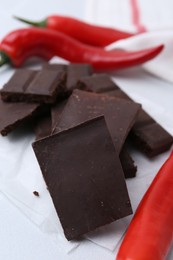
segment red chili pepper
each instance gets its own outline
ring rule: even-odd
[[[116,29],[104,27],[93,25],[87,23],[74,18],[56,15],[51,15],[53,16],[49,16],[45,19],[39,22],[35,22],[20,18],[15,16],[15,18],[21,21],[34,26],[38,27],[42,27],[60,32],[61,32],[84,43],[92,46],[103,47],[104,47],[118,40],[128,38],[132,36],[134,36],[134,34],[123,31],[118,30]]]
[[[125,68],[137,65],[147,61],[153,58],[160,53],[163,48],[163,45],[148,49],[134,52],[128,52],[118,51],[110,52],[103,49],[98,48],[89,46],[81,43],[76,40],[69,37],[59,32],[54,32],[51,30],[47,30],[36,28],[30,28],[26,29],[22,29],[14,31],[7,35],[2,41],[0,45],[1,61],[1,65],[5,63],[10,60],[11,64],[15,66],[21,66],[25,62],[27,58],[34,56],[41,57],[48,60],[54,56],[58,56],[67,60],[71,62],[78,63],[90,63],[95,69],[104,70],[112,70]]]
[[[173,152],[161,168],[142,200],[134,216],[123,241],[116,259],[119,260],[164,260],[168,253],[170,247],[173,240]]]

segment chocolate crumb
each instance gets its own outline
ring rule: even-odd
[[[33,194],[38,197],[39,197],[39,192],[35,191],[34,190]]]

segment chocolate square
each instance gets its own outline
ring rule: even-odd
[[[16,102],[21,101],[30,102],[49,103],[53,103],[57,100],[57,95],[62,94],[62,92],[65,92],[65,87],[66,73],[62,71],[58,71],[44,69],[38,72],[32,72],[28,70],[26,71],[22,70],[21,72],[15,73],[13,77],[10,80],[3,88],[1,91],[1,95],[3,100],[6,101],[14,101]],[[24,78],[25,79],[21,80],[20,79],[24,74]],[[25,77],[26,79],[28,75],[28,79],[26,81]]]
[[[76,239],[92,230],[126,216],[132,213],[132,211],[124,177],[118,155],[115,150],[112,140],[103,117],[99,117],[88,121],[75,127],[36,142],[33,145],[34,150],[44,177],[64,231],[65,235],[68,240]]]
[[[9,133],[16,128],[21,124],[36,115],[39,111],[40,106],[39,104],[31,103],[11,103],[3,102],[0,98],[0,131],[3,136],[7,135]]]
[[[10,102],[22,101],[22,97],[20,100],[20,96],[22,92],[23,93],[29,84],[33,79],[36,75],[38,71],[31,70],[27,69],[18,69],[12,76],[9,80],[3,87],[0,92],[1,92],[1,96],[3,101],[12,101]]]

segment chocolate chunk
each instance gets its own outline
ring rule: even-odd
[[[52,131],[56,126],[56,124],[57,126],[61,117],[61,115],[63,111],[63,109],[64,109],[67,102],[67,99],[65,99],[65,100],[57,102],[54,106],[53,105],[51,110],[52,126]]]
[[[38,139],[44,138],[50,135],[51,135],[52,129],[52,124],[51,117],[50,113],[40,117],[37,121],[35,129],[36,139],[36,140],[40,140]]]
[[[47,63],[43,65],[42,68],[44,69],[48,69],[58,71],[67,71],[67,67],[68,65],[63,64],[59,64],[55,63],[53,64]]]
[[[26,121],[31,118],[39,112],[39,108],[40,106],[39,104],[29,103],[11,103],[3,102],[0,98],[0,131],[3,136],[7,135],[10,132],[16,128],[22,123]]]
[[[100,74],[98,75],[96,74],[91,75],[93,76],[83,77],[78,81],[77,85],[79,89],[87,91],[91,91],[97,93],[101,93],[110,91],[114,90],[118,88],[115,84],[107,74]]]
[[[38,197],[39,197],[39,192],[35,191],[34,190],[33,194]]]
[[[152,157],[161,153],[168,150],[173,142],[173,137],[166,132],[160,125],[156,123],[152,123],[152,124],[143,125],[142,127],[136,128],[135,129],[135,133],[133,130],[131,134],[133,140],[140,149],[150,157]]]
[[[149,157],[155,156],[159,154],[168,150],[173,143],[173,139],[168,132],[161,127],[150,115],[143,110],[141,110],[138,115],[135,123],[131,131],[133,138],[139,149],[142,151]],[[128,100],[133,100],[124,92],[112,81],[112,85],[109,83],[112,79],[107,75],[103,74],[99,74],[91,77],[80,79],[80,85],[87,90],[99,93],[103,93],[107,95],[125,99]],[[165,138],[162,138],[162,136],[158,134],[154,135],[151,133],[151,129],[153,129],[153,125],[157,125],[157,129],[158,133],[162,132],[164,137]],[[164,144],[162,139],[166,140],[166,144]],[[100,81],[101,77],[103,81],[100,85]],[[157,143],[157,145],[153,145],[153,143]],[[144,132],[143,127],[145,129],[145,135]],[[139,127],[141,127],[141,130],[139,130]],[[111,88],[110,86],[113,86],[112,87],[112,91]],[[148,132],[147,134],[146,132],[147,130]]]
[[[116,152],[103,117],[99,117],[86,122],[73,128],[40,140],[34,143],[33,147],[55,207],[64,230],[65,235],[68,240],[76,239],[92,230],[126,216],[132,213],[130,202],[118,154]]]
[[[1,94],[2,100],[7,101],[21,101],[20,98],[19,96],[18,98],[18,93],[23,93],[29,84],[33,79],[37,73],[37,71],[30,70],[26,69],[18,69],[13,75],[8,82],[4,85],[3,89],[1,89]]]
[[[79,90],[74,90],[66,105],[64,109],[59,123],[52,132],[55,133],[76,125],[94,117],[104,114],[108,128],[117,151],[120,152],[126,138],[131,128],[135,121],[135,119],[140,108],[140,105],[133,102],[127,101],[122,99],[118,99],[114,97],[110,97],[102,95]]]
[[[31,81],[31,75],[27,81],[22,80],[18,79],[24,76],[22,75],[25,74],[34,75],[29,71],[27,70],[27,74],[24,70],[23,69],[21,73],[19,72],[7,83],[1,91],[1,95],[3,100],[6,101],[16,101],[14,102],[21,101],[30,102],[49,103],[53,103],[56,101],[57,95],[62,94],[62,92],[65,92],[65,87],[66,73],[62,71],[49,70],[45,69],[36,73],[34,77],[33,76]],[[18,80],[20,84],[16,84],[18,83]],[[22,82],[24,83],[22,87]]]
[[[92,66],[88,64],[69,64],[69,66],[67,68],[67,83],[66,81],[67,90],[70,94],[71,93],[73,89],[77,88],[77,84],[78,80],[82,77],[91,75],[92,73]]]

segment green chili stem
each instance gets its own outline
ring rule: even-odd
[[[2,51],[0,51],[0,67],[6,64],[10,63],[10,59],[7,54]]]
[[[36,22],[22,18],[21,18],[17,16],[13,16],[14,18],[20,21],[33,26],[38,27],[46,27],[46,19],[38,22]]]

